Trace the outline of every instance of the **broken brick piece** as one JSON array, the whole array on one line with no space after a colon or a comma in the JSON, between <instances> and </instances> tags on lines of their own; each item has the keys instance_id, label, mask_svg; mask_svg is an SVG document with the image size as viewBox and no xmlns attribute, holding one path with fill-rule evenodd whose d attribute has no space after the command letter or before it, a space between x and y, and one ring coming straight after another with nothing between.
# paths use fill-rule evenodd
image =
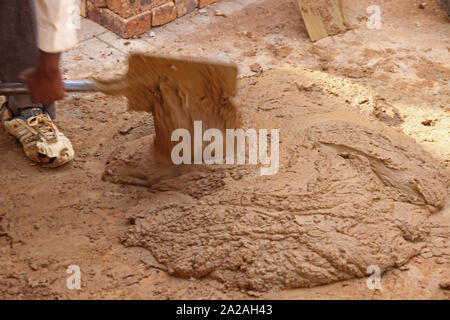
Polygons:
<instances>
[{"instance_id":1,"label":"broken brick piece","mask_svg":"<svg viewBox=\"0 0 450 320\"><path fill-rule=\"evenodd\" d=\"M152 12L152 24L153 26L157 26L162 25L174 20L177 16L177 10L173 2L169 2L171 3L168 3L153 9Z\"/></svg>"}]
</instances>

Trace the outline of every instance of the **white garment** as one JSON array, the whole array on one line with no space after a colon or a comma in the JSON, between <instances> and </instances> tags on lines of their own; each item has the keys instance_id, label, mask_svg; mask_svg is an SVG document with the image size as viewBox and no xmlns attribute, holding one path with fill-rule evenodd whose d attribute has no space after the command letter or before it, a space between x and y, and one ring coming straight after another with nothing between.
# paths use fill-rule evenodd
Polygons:
<instances>
[{"instance_id":1,"label":"white garment","mask_svg":"<svg viewBox=\"0 0 450 320\"><path fill-rule=\"evenodd\" d=\"M62 52L75 46L77 42L77 31L79 24L79 11L78 0L34 0L36 9L38 36L38 47L43 51L50 53Z\"/></svg>"}]
</instances>

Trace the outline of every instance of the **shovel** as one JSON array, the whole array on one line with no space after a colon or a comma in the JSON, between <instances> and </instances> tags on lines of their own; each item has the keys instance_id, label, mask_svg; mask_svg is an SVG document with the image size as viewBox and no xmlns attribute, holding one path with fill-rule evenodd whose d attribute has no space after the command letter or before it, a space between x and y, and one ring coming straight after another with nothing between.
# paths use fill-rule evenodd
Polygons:
<instances>
[{"instance_id":1,"label":"shovel","mask_svg":"<svg viewBox=\"0 0 450 320\"><path fill-rule=\"evenodd\" d=\"M143 85L156 84L160 80L157 78L173 78L178 82L188 86L189 82L198 84L200 79L206 75L212 73L220 80L217 84L229 95L234 96L236 88L237 67L232 64L189 58L173 58L153 56L138 54L131 54L128 59L128 72L121 78L110 80L64 80L63 85L66 92L86 92L99 91L115 95L125 94L129 91L127 87L131 85L141 86ZM24 83L0 83L0 95L20 95L28 93L28 89Z\"/></svg>"},{"instance_id":2,"label":"shovel","mask_svg":"<svg viewBox=\"0 0 450 320\"><path fill-rule=\"evenodd\" d=\"M237 65L190 58L173 58L153 56L138 54L131 54L128 59L128 70L125 75L119 78L110 80L70 80L64 81L64 86L67 92L76 92L99 91L107 94L127 97L129 110L152 112L156 136L155 143L159 151L168 155L176 142L171 141L172 132L177 129L184 128L194 135L194 121L201 121L203 130L212 128L222 130L237 128L241 123L237 108L231 99L235 96L237 84ZM0 83L0 95L9 95L26 94L28 91L25 85L21 83Z\"/></svg>"},{"instance_id":3,"label":"shovel","mask_svg":"<svg viewBox=\"0 0 450 320\"><path fill-rule=\"evenodd\" d=\"M63 85L66 92L80 92L97 91L96 85L95 85L94 81L88 80L64 80ZM13 82L15 83L0 83L0 95L9 96L13 95L17 95L28 94L28 89L23 83L19 83Z\"/></svg>"}]
</instances>

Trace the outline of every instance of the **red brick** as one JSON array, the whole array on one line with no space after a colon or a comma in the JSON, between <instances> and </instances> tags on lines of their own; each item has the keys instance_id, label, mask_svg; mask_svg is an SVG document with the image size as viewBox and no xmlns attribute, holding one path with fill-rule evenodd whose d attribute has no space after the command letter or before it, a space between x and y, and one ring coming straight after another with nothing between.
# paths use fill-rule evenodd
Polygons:
<instances>
[{"instance_id":1,"label":"red brick","mask_svg":"<svg viewBox=\"0 0 450 320\"><path fill-rule=\"evenodd\" d=\"M95 22L100 24L109 29L123 38L127 38L144 33L150 30L151 26L152 16L151 11L145 12L127 19L123 18L117 14L106 8L97 8L89 2L88 5L88 17Z\"/></svg>"},{"instance_id":2,"label":"red brick","mask_svg":"<svg viewBox=\"0 0 450 320\"><path fill-rule=\"evenodd\" d=\"M109 9L123 17L126 18L151 10L152 6L152 0L106 0L106 5Z\"/></svg>"},{"instance_id":3,"label":"red brick","mask_svg":"<svg viewBox=\"0 0 450 320\"><path fill-rule=\"evenodd\" d=\"M198 0L198 7L201 8L205 7L209 5L218 1L219 0Z\"/></svg>"},{"instance_id":4,"label":"red brick","mask_svg":"<svg viewBox=\"0 0 450 320\"><path fill-rule=\"evenodd\" d=\"M177 9L177 17L180 17L191 12L195 10L195 9L198 5L198 0L175 0L175 4Z\"/></svg>"},{"instance_id":5,"label":"red brick","mask_svg":"<svg viewBox=\"0 0 450 320\"><path fill-rule=\"evenodd\" d=\"M105 7L106 7L106 0L87 0L91 3L96 7L98 8Z\"/></svg>"},{"instance_id":6,"label":"red brick","mask_svg":"<svg viewBox=\"0 0 450 320\"><path fill-rule=\"evenodd\" d=\"M169 2L171 3L168 3L153 9L152 12L152 24L153 26L157 26L165 24L174 20L177 16L177 10L173 2Z\"/></svg>"},{"instance_id":7,"label":"red brick","mask_svg":"<svg viewBox=\"0 0 450 320\"><path fill-rule=\"evenodd\" d=\"M158 7L167 3L173 2L173 0L153 0L152 3L153 8L154 8Z\"/></svg>"}]
</instances>

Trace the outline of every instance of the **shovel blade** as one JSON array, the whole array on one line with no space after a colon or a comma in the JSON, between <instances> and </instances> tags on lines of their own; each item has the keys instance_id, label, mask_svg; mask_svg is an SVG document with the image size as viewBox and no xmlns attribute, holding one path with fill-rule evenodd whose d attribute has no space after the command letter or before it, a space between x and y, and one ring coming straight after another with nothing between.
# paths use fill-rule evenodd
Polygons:
<instances>
[{"instance_id":1,"label":"shovel blade","mask_svg":"<svg viewBox=\"0 0 450 320\"><path fill-rule=\"evenodd\" d=\"M235 65L188 58L174 58L153 56L138 54L134 54L129 57L128 71L122 78L110 81L98 81L97 86L100 91L109 94L126 96L128 100L128 107L133 110L151 112L153 116L156 137L155 142L156 148L162 153L168 155L176 143L171 138L173 132L178 129L189 130L190 136L194 136L196 123L200 123L202 132L211 129L217 129L224 133L228 129L233 129L240 126L240 116L237 107L231 99L236 94L237 80L237 69Z\"/></svg>"},{"instance_id":2,"label":"shovel blade","mask_svg":"<svg viewBox=\"0 0 450 320\"><path fill-rule=\"evenodd\" d=\"M238 69L236 65L203 59L185 58L179 58L147 55L143 54L131 54L128 59L128 70L125 76L117 79L107 80L96 80L96 85L99 90L107 94L118 95L126 95L129 99L129 108L135 110L142 110L142 106L134 104L132 100L145 91L156 91L160 90L161 85L169 81L175 82L192 94L205 96L209 94L212 86L216 89L216 93L223 96L232 97L236 95ZM214 81L213 85L210 81Z\"/></svg>"}]
</instances>

